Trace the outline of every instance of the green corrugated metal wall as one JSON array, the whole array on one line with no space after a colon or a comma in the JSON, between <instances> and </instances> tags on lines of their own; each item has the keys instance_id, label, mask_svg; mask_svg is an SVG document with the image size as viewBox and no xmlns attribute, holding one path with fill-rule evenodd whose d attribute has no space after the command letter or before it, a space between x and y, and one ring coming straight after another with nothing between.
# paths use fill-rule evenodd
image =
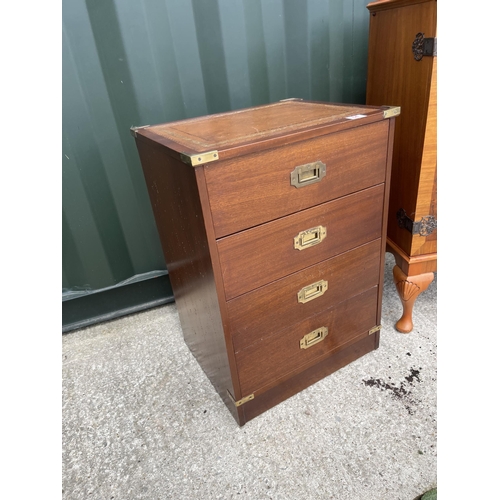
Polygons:
<instances>
[{"instance_id":1,"label":"green corrugated metal wall","mask_svg":"<svg viewBox=\"0 0 500 500\"><path fill-rule=\"evenodd\" d=\"M97 290L110 289L127 282L165 274L165 266L134 141L128 132L131 126L152 124L262 104L290 97L346 103L365 103L367 45L369 16L364 0L63 0L63 300Z\"/></svg>"}]
</instances>

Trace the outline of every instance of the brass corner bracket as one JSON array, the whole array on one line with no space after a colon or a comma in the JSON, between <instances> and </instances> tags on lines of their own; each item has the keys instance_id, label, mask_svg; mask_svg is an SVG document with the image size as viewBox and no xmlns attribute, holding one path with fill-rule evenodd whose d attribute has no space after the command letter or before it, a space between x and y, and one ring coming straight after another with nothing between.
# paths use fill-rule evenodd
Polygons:
<instances>
[{"instance_id":1,"label":"brass corner bracket","mask_svg":"<svg viewBox=\"0 0 500 500\"><path fill-rule=\"evenodd\" d=\"M149 125L143 125L145 126L132 127L130 128L130 132L132 136L136 138L137 136L137 130L143 129L151 126Z\"/></svg>"},{"instance_id":2,"label":"brass corner bracket","mask_svg":"<svg viewBox=\"0 0 500 500\"><path fill-rule=\"evenodd\" d=\"M401 112L401 107L399 106L388 106L386 107L388 108L383 111L383 119L399 116Z\"/></svg>"},{"instance_id":3,"label":"brass corner bracket","mask_svg":"<svg viewBox=\"0 0 500 500\"><path fill-rule=\"evenodd\" d=\"M236 401L228 389L227 392L231 400L236 407L238 407L247 402L254 399L254 394L251 394L247 396L240 399L241 400Z\"/></svg>"},{"instance_id":4,"label":"brass corner bracket","mask_svg":"<svg viewBox=\"0 0 500 500\"><path fill-rule=\"evenodd\" d=\"M219 159L218 151L216 150L196 154L180 153L180 157L181 161L189 165L194 166L211 162Z\"/></svg>"}]
</instances>

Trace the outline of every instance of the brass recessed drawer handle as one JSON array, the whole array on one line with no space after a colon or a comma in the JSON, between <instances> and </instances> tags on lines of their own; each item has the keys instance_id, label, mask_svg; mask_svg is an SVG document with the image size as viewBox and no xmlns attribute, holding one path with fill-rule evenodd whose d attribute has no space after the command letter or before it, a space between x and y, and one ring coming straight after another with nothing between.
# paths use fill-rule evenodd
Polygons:
<instances>
[{"instance_id":1,"label":"brass recessed drawer handle","mask_svg":"<svg viewBox=\"0 0 500 500\"><path fill-rule=\"evenodd\" d=\"M325 280L320 280L320 281L313 283L302 288L297 294L299 303L305 303L310 301L321 296L325 293L328 288L328 282Z\"/></svg>"},{"instance_id":2,"label":"brass recessed drawer handle","mask_svg":"<svg viewBox=\"0 0 500 500\"><path fill-rule=\"evenodd\" d=\"M326 165L320 161L315 162L306 164L295 167L291 174L290 173L291 178L290 182L292 186L298 188L309 185L313 183L319 182L326 174Z\"/></svg>"},{"instance_id":3,"label":"brass recessed drawer handle","mask_svg":"<svg viewBox=\"0 0 500 500\"><path fill-rule=\"evenodd\" d=\"M305 249L320 243L325 239L327 234L326 227L322 226L318 226L300 232L294 239L294 248L300 250Z\"/></svg>"},{"instance_id":4,"label":"brass recessed drawer handle","mask_svg":"<svg viewBox=\"0 0 500 500\"><path fill-rule=\"evenodd\" d=\"M328 334L328 327L321 327L305 335L300 341L300 349L307 349L312 346L322 341Z\"/></svg>"}]
</instances>

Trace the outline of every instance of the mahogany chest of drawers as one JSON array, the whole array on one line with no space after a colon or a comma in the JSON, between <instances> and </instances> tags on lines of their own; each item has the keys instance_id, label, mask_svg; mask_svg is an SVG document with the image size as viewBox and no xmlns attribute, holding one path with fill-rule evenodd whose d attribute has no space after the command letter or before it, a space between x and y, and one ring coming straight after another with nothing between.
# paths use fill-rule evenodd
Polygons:
<instances>
[{"instance_id":1,"label":"mahogany chest of drawers","mask_svg":"<svg viewBox=\"0 0 500 500\"><path fill-rule=\"evenodd\" d=\"M292 99L262 106L159 125L133 128L183 331L185 341L240 425L303 389L379 346L384 254L394 123L400 108L333 104Z\"/></svg>"}]
</instances>

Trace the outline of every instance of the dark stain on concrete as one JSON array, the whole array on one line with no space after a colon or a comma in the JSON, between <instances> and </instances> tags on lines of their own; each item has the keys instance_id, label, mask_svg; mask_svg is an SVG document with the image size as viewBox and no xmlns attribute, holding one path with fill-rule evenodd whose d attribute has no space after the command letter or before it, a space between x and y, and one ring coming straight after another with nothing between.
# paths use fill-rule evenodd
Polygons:
<instances>
[{"instance_id":1,"label":"dark stain on concrete","mask_svg":"<svg viewBox=\"0 0 500 500\"><path fill-rule=\"evenodd\" d=\"M399 386L393 383L388 383L381 379L371 378L367 380L362 380L366 387L375 387L381 390L388 391L392 397L403 402L406 409L410 415L415 414L416 409L415 407L419 402L412 397L410 388L414 385L415 381L421 382L420 373L421 368L418 369L414 368L410 368L410 374L405 377L405 381L401 382Z\"/></svg>"},{"instance_id":2,"label":"dark stain on concrete","mask_svg":"<svg viewBox=\"0 0 500 500\"><path fill-rule=\"evenodd\" d=\"M411 368L410 371L410 375L404 378L411 384L409 385L413 385L413 381L416 379L419 382L421 382L419 375L420 374L420 370L417 370L413 368Z\"/></svg>"}]
</instances>

